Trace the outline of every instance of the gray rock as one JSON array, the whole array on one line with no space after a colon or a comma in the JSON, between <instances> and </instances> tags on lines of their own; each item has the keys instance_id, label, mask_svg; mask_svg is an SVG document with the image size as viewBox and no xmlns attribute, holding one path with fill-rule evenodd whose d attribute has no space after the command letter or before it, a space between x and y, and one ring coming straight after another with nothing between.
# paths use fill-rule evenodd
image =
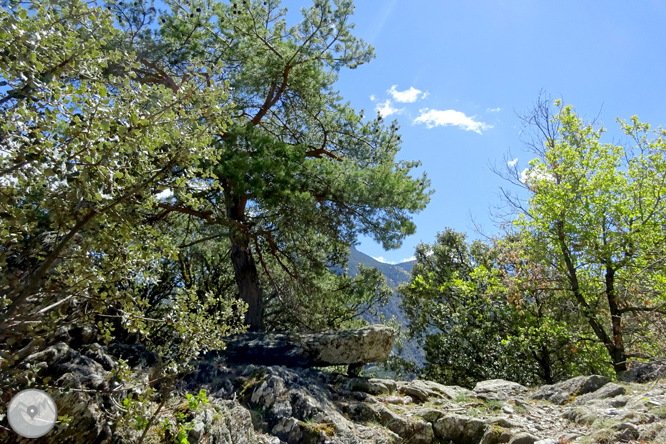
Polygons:
<instances>
[{"instance_id":1,"label":"gray rock","mask_svg":"<svg viewBox=\"0 0 666 444\"><path fill-rule=\"evenodd\" d=\"M380 395L392 393L396 391L397 386L396 382L392 380L371 378L349 378L347 382L344 384L346 389L352 391L360 391L374 395Z\"/></svg>"},{"instance_id":2,"label":"gray rock","mask_svg":"<svg viewBox=\"0 0 666 444\"><path fill-rule=\"evenodd\" d=\"M188 443L193 444L256 444L257 438L252 423L250 412L235 401L227 401L213 398L202 411L197 412L192 421L193 427L188 433Z\"/></svg>"},{"instance_id":3,"label":"gray rock","mask_svg":"<svg viewBox=\"0 0 666 444\"><path fill-rule=\"evenodd\" d=\"M429 397L439 398L454 399L461 395L469 396L472 392L470 390L457 386L446 386L432 381L415 380L405 383L398 383L398 392L411 396L415 399L421 401L427 401Z\"/></svg>"},{"instance_id":4,"label":"gray rock","mask_svg":"<svg viewBox=\"0 0 666 444\"><path fill-rule=\"evenodd\" d=\"M508 443L513 435L507 430L505 430L500 427L494 427L492 428L487 428L485 433L479 444L499 444Z\"/></svg>"},{"instance_id":5,"label":"gray rock","mask_svg":"<svg viewBox=\"0 0 666 444\"><path fill-rule=\"evenodd\" d=\"M520 424L507 418L501 417L497 418L493 418L488 420L487 423L491 425L496 425L500 427L505 428L511 429L512 428L516 428L520 426Z\"/></svg>"},{"instance_id":6,"label":"gray rock","mask_svg":"<svg viewBox=\"0 0 666 444\"><path fill-rule=\"evenodd\" d=\"M574 404L579 405L586 403L592 400L599 399L613 398L622 395L626 394L626 390L624 387L614 383L608 383L592 393L588 393L581 396L579 396L575 399Z\"/></svg>"},{"instance_id":7,"label":"gray rock","mask_svg":"<svg viewBox=\"0 0 666 444\"><path fill-rule=\"evenodd\" d=\"M412 414L421 418L430 423L436 422L440 417L444 416L444 413L440 410L429 408L419 408L412 411Z\"/></svg>"},{"instance_id":8,"label":"gray rock","mask_svg":"<svg viewBox=\"0 0 666 444\"><path fill-rule=\"evenodd\" d=\"M628 402L630 398L629 396L625 395L621 395L619 396L614 398L609 401L609 402L612 407L617 408L624 407Z\"/></svg>"},{"instance_id":9,"label":"gray rock","mask_svg":"<svg viewBox=\"0 0 666 444\"><path fill-rule=\"evenodd\" d=\"M55 390L50 393L58 408L58 415L68 415L76 419L67 427L56 427L44 438L35 442L70 442L75 444L93 442L104 444L111 443L112 435L105 411L102 397L95 394L95 390L109 390L111 382L108 371L104 368L112 361L99 344L83 350L74 350L64 343L59 342L25 358L24 363L30 363L34 369L39 369L39 377L50 377L56 381L56 386L77 391ZM91 352L91 358L81 352Z\"/></svg>"},{"instance_id":10,"label":"gray rock","mask_svg":"<svg viewBox=\"0 0 666 444\"><path fill-rule=\"evenodd\" d=\"M532 396L533 399L544 400L561 405L571 401L577 396L593 392L602 387L610 381L608 377L596 375L590 376L582 376L574 378L552 385L546 385L537 390Z\"/></svg>"},{"instance_id":11,"label":"gray rock","mask_svg":"<svg viewBox=\"0 0 666 444\"><path fill-rule=\"evenodd\" d=\"M252 393L250 401L254 404L260 405L264 408L270 408L278 396L285 392L285 384L283 379L275 375L268 375L264 381L256 387Z\"/></svg>"},{"instance_id":12,"label":"gray rock","mask_svg":"<svg viewBox=\"0 0 666 444\"><path fill-rule=\"evenodd\" d=\"M482 420L460 415L448 415L438 420L433 425L434 434L437 438L446 442L449 440L461 444L474 444L479 443L486 433L487 426Z\"/></svg>"},{"instance_id":13,"label":"gray rock","mask_svg":"<svg viewBox=\"0 0 666 444\"><path fill-rule=\"evenodd\" d=\"M225 340L227 349L208 353L206 359L210 360L220 356L224 357L228 362L267 365L281 365L299 367L364 364L386 360L393 346L395 330L383 325L373 325L359 329L342 331L310 333L274 333L252 332L231 336Z\"/></svg>"},{"instance_id":14,"label":"gray rock","mask_svg":"<svg viewBox=\"0 0 666 444\"><path fill-rule=\"evenodd\" d=\"M629 423L622 423L614 425L611 429L617 431L613 436L617 442L627 442L635 440L639 438L640 434L638 429L636 425Z\"/></svg>"},{"instance_id":15,"label":"gray rock","mask_svg":"<svg viewBox=\"0 0 666 444\"><path fill-rule=\"evenodd\" d=\"M493 380L482 381L477 383L473 391L474 396L483 399L494 399L506 401L520 396L528 391L527 388L515 382L498 379Z\"/></svg>"},{"instance_id":16,"label":"gray rock","mask_svg":"<svg viewBox=\"0 0 666 444\"><path fill-rule=\"evenodd\" d=\"M420 444L429 444L433 442L434 436L432 425L420 418L409 418L399 415L383 405L379 404L374 407L379 416L379 422L384 426L401 437L406 442Z\"/></svg>"},{"instance_id":17,"label":"gray rock","mask_svg":"<svg viewBox=\"0 0 666 444\"><path fill-rule=\"evenodd\" d=\"M618 380L626 382L635 382L642 383L656 380L665 375L666 375L666 359L659 360L655 360L651 362L630 362L628 371L618 373Z\"/></svg>"},{"instance_id":18,"label":"gray rock","mask_svg":"<svg viewBox=\"0 0 666 444\"><path fill-rule=\"evenodd\" d=\"M509 444L533 444L539 441L539 438L531 434L524 432L513 436L509 442Z\"/></svg>"},{"instance_id":19,"label":"gray rock","mask_svg":"<svg viewBox=\"0 0 666 444\"><path fill-rule=\"evenodd\" d=\"M577 424L590 425L594 423L598 419L600 415L597 411L588 408L576 407L578 408L569 409L565 410L562 416L567 419Z\"/></svg>"},{"instance_id":20,"label":"gray rock","mask_svg":"<svg viewBox=\"0 0 666 444\"><path fill-rule=\"evenodd\" d=\"M413 402L413 398L409 396L404 396L390 395L388 396L381 396L377 398L379 401L384 402L390 404L396 404L405 405L409 404Z\"/></svg>"}]
</instances>

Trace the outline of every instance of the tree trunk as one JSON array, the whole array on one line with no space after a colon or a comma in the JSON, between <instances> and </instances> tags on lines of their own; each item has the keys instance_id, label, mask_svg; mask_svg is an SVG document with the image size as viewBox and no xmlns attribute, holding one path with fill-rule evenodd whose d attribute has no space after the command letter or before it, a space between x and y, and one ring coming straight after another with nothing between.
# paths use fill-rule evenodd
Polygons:
<instances>
[{"instance_id":1,"label":"tree trunk","mask_svg":"<svg viewBox=\"0 0 666 444\"><path fill-rule=\"evenodd\" d=\"M263 329L263 291L256 265L250 249L248 236L238 228L230 229L231 254L230 255L239 292L240 299L248 305L245 317L245 321L250 331L258 331ZM244 223L244 216L246 200L234 197L226 198L227 215L230 219L240 223Z\"/></svg>"},{"instance_id":2,"label":"tree trunk","mask_svg":"<svg viewBox=\"0 0 666 444\"><path fill-rule=\"evenodd\" d=\"M627 370L625 346L623 340L622 315L619 308L614 283L615 270L607 264L605 273L606 293L611 317L612 329L612 343L609 348L609 352L611 356L616 373L623 372Z\"/></svg>"},{"instance_id":3,"label":"tree trunk","mask_svg":"<svg viewBox=\"0 0 666 444\"><path fill-rule=\"evenodd\" d=\"M609 304L612 320L613 338L610 337L602 325L597 319L593 309L586 301L580 289L577 272L572 260L570 251L566 244L563 221L559 220L557 224L560 247L566 266L570 288L579 304L583 310L583 314L587 319L589 324L600 341L605 347L609 354L616 372L626 371L626 356L622 339L621 314L617 305L617 300L614 288L614 270L607 267L606 282L606 292Z\"/></svg>"},{"instance_id":4,"label":"tree trunk","mask_svg":"<svg viewBox=\"0 0 666 444\"><path fill-rule=\"evenodd\" d=\"M552 369L549 350L546 345L541 345L540 350L540 354L533 351L533 355L541 368L542 372L542 377L546 384L553 384L554 382L552 374Z\"/></svg>"}]
</instances>

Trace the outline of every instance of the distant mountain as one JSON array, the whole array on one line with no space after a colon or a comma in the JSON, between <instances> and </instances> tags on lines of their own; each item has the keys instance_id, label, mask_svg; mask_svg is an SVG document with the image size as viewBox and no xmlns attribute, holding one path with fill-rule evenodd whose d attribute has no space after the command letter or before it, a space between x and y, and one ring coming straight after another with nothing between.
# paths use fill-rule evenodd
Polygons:
<instances>
[{"instance_id":1,"label":"distant mountain","mask_svg":"<svg viewBox=\"0 0 666 444\"><path fill-rule=\"evenodd\" d=\"M381 262L359 251L353 246L350 251L350 255L348 265L348 273L351 277L358 275L358 265L362 264L366 267L372 267L376 268L383 273L387 280L387 284L394 292L386 306L379 310L387 320L394 316L402 325L407 326L407 320L404 313L400 307L400 296L396 291L397 287L402 283L410 281L412 267L415 262L414 260L396 264L389 264ZM424 354L422 350L415 341L405 342L403 349L402 356L407 359L415 361L420 365L424 363ZM371 322L376 320L373 316L368 316L364 318Z\"/></svg>"},{"instance_id":2,"label":"distant mountain","mask_svg":"<svg viewBox=\"0 0 666 444\"><path fill-rule=\"evenodd\" d=\"M366 267L372 267L376 268L386 276L388 285L394 289L401 283L409 281L412 267L415 261L411 261L398 264L389 264L381 262L359 251L354 247L352 247L350 253L349 262L348 266L350 275L354 276L357 274L358 264L362 263Z\"/></svg>"}]
</instances>

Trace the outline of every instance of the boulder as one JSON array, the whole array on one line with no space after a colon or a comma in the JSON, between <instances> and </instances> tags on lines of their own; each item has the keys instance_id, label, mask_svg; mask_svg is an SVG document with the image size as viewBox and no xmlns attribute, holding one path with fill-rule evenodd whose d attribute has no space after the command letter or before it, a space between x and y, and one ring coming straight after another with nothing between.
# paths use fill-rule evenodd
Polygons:
<instances>
[{"instance_id":1,"label":"boulder","mask_svg":"<svg viewBox=\"0 0 666 444\"><path fill-rule=\"evenodd\" d=\"M614 438L615 442L626 442L633 441L638 439L640 434L637 426L631 423L622 423L614 425L610 428L615 431Z\"/></svg>"},{"instance_id":2,"label":"boulder","mask_svg":"<svg viewBox=\"0 0 666 444\"><path fill-rule=\"evenodd\" d=\"M395 330L383 325L373 325L359 329L333 332L299 333L276 333L252 332L231 336L226 339L226 350L210 352L207 358L220 356L230 363L266 365L282 365L290 367L306 367L340 365L348 365L358 369L364 364L386 360L393 346Z\"/></svg>"},{"instance_id":3,"label":"boulder","mask_svg":"<svg viewBox=\"0 0 666 444\"><path fill-rule=\"evenodd\" d=\"M609 383L595 391L590 393L585 394L576 398L573 404L580 405L592 400L599 399L615 398L615 397L626 394L626 390L624 387L614 383Z\"/></svg>"},{"instance_id":4,"label":"boulder","mask_svg":"<svg viewBox=\"0 0 666 444\"><path fill-rule=\"evenodd\" d=\"M592 375L590 376L583 376L577 377L552 385L546 385L537 390L532 396L533 399L544 400L560 405L570 402L577 396L593 392L601 388L609 382L610 378L598 375Z\"/></svg>"},{"instance_id":5,"label":"boulder","mask_svg":"<svg viewBox=\"0 0 666 444\"><path fill-rule=\"evenodd\" d=\"M470 390L457 386L446 386L435 382L422 380L414 380L406 383L400 382L398 390L401 393L410 396L418 401L425 402L431 397L438 398L442 398L454 400L460 395L468 396L472 393Z\"/></svg>"},{"instance_id":6,"label":"boulder","mask_svg":"<svg viewBox=\"0 0 666 444\"><path fill-rule=\"evenodd\" d=\"M434 432L437 438L446 442L452 441L461 444L474 444L479 443L484 436L487 428L486 423L481 420L461 415L448 415L436 421L433 425Z\"/></svg>"},{"instance_id":7,"label":"boulder","mask_svg":"<svg viewBox=\"0 0 666 444\"><path fill-rule=\"evenodd\" d=\"M408 417L402 416L394 412L382 404L376 404L371 407L377 412L379 419L379 423L402 438L406 442L418 444L429 444L433 442L435 438L432 426L430 423L420 418Z\"/></svg>"},{"instance_id":8,"label":"boulder","mask_svg":"<svg viewBox=\"0 0 666 444\"><path fill-rule=\"evenodd\" d=\"M618 380L626 382L635 382L642 383L657 380L666 374L666 359L659 360L654 360L650 362L637 362L633 361L628 364L629 368L627 371L618 374Z\"/></svg>"},{"instance_id":9,"label":"boulder","mask_svg":"<svg viewBox=\"0 0 666 444\"><path fill-rule=\"evenodd\" d=\"M528 391L527 388L515 382L498 379L483 381L477 383L473 391L475 396L481 399L495 399L505 401L518 397Z\"/></svg>"}]
</instances>

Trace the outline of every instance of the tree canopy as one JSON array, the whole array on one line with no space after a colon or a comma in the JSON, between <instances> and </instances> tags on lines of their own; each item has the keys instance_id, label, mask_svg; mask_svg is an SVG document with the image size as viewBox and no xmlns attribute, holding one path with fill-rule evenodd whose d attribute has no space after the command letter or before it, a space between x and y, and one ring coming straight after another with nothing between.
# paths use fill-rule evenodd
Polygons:
<instances>
[{"instance_id":1,"label":"tree canopy","mask_svg":"<svg viewBox=\"0 0 666 444\"><path fill-rule=\"evenodd\" d=\"M301 23L288 28L285 21L286 12L277 1L250 1L228 5L220 2L167 2L173 13L161 16L159 32L141 34L140 43L151 63L173 78L180 74L181 65L187 66L189 57L223 63L225 79L229 84L234 107L231 126L214 136L211 146L219 157L213 162L204 163L205 172L215 180L202 182L196 201L183 200L174 194L174 202L159 202L160 217L176 212L193 216L219 227L229 237L232 262L240 298L248 304L247 321L251 329L264 328L264 286L261 275L267 276L272 292L280 291L267 264L272 260L295 282L309 280L301 270L324 270L327 266L343 263L349 248L359 234L370 235L388 248L398 247L402 239L416 230L409 215L424 208L428 200L428 180L423 176L414 179L409 173L419 162L394 161L400 145L397 122L385 126L381 117L364 121L363 115L344 103L333 87L340 69L357 67L373 58L372 48L352 35L352 1L320 1L304 9ZM136 6L126 6L127 16L139 15Z\"/></svg>"},{"instance_id":2,"label":"tree canopy","mask_svg":"<svg viewBox=\"0 0 666 444\"><path fill-rule=\"evenodd\" d=\"M356 279L330 270L345 263L347 251L359 234L371 235L391 249L415 229L410 215L426 206L429 180L409 175L418 162L394 161L401 144L397 123L387 124L379 117L366 120L333 90L338 69L356 67L372 59L372 49L351 34L353 5L348 1L321 1L304 10L302 22L288 29L278 1L237 3L166 1L168 9L160 12L146 2L109 2L103 5L72 0L42 2L3 1L0 11L0 93L0 233L1 298L0 331L4 386L17 387L35 376L18 365L25 357L68 335L68 331L90 329L101 339L140 340L159 351L173 373L203 350L222 347L224 335L242 328L242 315L251 328L320 329L358 324L358 314L389 298L382 276L375 270L364 270Z\"/></svg>"}]
</instances>

